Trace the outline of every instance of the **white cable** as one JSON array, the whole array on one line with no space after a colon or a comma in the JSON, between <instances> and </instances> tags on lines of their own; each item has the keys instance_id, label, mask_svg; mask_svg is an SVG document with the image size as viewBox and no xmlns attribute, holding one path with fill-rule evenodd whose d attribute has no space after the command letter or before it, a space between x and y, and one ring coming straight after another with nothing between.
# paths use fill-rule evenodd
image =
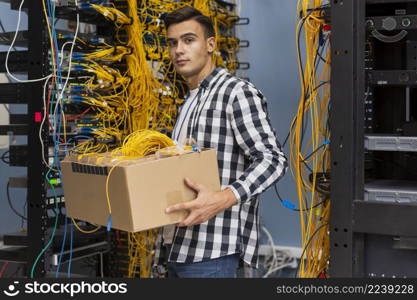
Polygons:
<instances>
[{"instance_id":1,"label":"white cable","mask_svg":"<svg viewBox=\"0 0 417 300\"><path fill-rule=\"evenodd\" d=\"M14 46L20 27L21 16L22 10L23 5L25 0L22 0L18 11L18 20L16 29L14 37L10 46L7 52L5 62L5 66L7 74L14 80L18 82L24 83L29 82L35 82L42 81L48 78L50 75L47 76L42 78L37 79L23 80L17 78L12 75L9 70L8 65L8 61L11 50Z\"/></svg>"},{"instance_id":2,"label":"white cable","mask_svg":"<svg viewBox=\"0 0 417 300\"><path fill-rule=\"evenodd\" d=\"M266 273L261 277L266 278L278 271L287 267L294 267L295 263L296 263L296 259L289 251L276 249L271 235L267 229L262 225L262 229L268 237L269 243L272 247L272 251L270 255L266 255L264 261L264 268L267 269Z\"/></svg>"},{"instance_id":3,"label":"white cable","mask_svg":"<svg viewBox=\"0 0 417 300\"><path fill-rule=\"evenodd\" d=\"M72 57L74 48L78 34L80 21L79 23L79 14L77 11L77 22L76 29L70 52L70 56L69 60L68 71L66 79L64 86L60 87L58 84L58 89L61 88L62 89L58 96L57 100L55 104L55 107L53 115L53 120L55 124L56 119L56 115L58 106L62 103L62 98L66 87L70 78L71 67L72 63ZM61 62L59 67L63 66L62 65L63 59L63 51L66 44L72 42L67 42L62 46L61 53ZM58 150L59 152L59 144L57 144ZM55 128L56 123L55 125L54 123L53 128ZM76 1L76 6L77 4L77 0ZM62 112L63 114L63 109Z\"/></svg>"},{"instance_id":4,"label":"white cable","mask_svg":"<svg viewBox=\"0 0 417 300\"><path fill-rule=\"evenodd\" d=\"M58 97L55 108L54 113L54 117L56 114L56 112L58 107L61 103L64 92L70 78L71 69L72 65L72 59L74 47L75 45L79 30L79 23L80 25L79 18L79 14L77 10L77 20L76 29L69 56L69 62L67 75L66 80ZM75 0L75 5L78 6L78 2L79 1ZM63 52L63 47L62 49L62 54ZM65 43L63 46L64 47Z\"/></svg>"},{"instance_id":5,"label":"white cable","mask_svg":"<svg viewBox=\"0 0 417 300\"><path fill-rule=\"evenodd\" d=\"M57 171L51 167L49 163L46 160L44 152L45 148L42 136L42 129L44 125L48 112L46 111L47 107L46 102L46 92L50 78L54 77L52 74L47 77L43 87L43 105L44 109L42 123L41 121L39 132L39 139L41 144L42 158L43 161L45 165L46 166L51 170ZM49 126L48 128L48 133L49 131Z\"/></svg>"},{"instance_id":6,"label":"white cable","mask_svg":"<svg viewBox=\"0 0 417 300\"><path fill-rule=\"evenodd\" d=\"M79 31L79 25L80 25L78 9L77 11L77 20L76 29L69 56L69 60L68 71L66 81L62 89L60 97L58 97L62 99L63 94L70 78L70 74L71 70L72 60L73 52L76 41ZM79 1L75 0L75 5L78 6L78 2Z\"/></svg>"},{"instance_id":7,"label":"white cable","mask_svg":"<svg viewBox=\"0 0 417 300\"><path fill-rule=\"evenodd\" d=\"M263 278L265 278L269 276L277 271L285 268L291 266L293 266L293 261L290 262L285 264L281 264L281 265L274 268L270 270L264 275L263 274ZM294 257L293 259L295 259Z\"/></svg>"},{"instance_id":8,"label":"white cable","mask_svg":"<svg viewBox=\"0 0 417 300\"><path fill-rule=\"evenodd\" d=\"M296 262L296 258L291 255L288 251L282 250L275 250L275 252L278 252L279 258L277 255L277 259L275 263L271 262L269 269L262 277L265 278L269 277L269 276L277 271L287 267L292 267L293 269Z\"/></svg>"},{"instance_id":9,"label":"white cable","mask_svg":"<svg viewBox=\"0 0 417 300\"><path fill-rule=\"evenodd\" d=\"M272 268L274 268L275 265L277 261L277 258L275 249L275 245L272 237L268 230L267 230L265 226L262 226L262 229L267 236L269 242L271 246L272 254L273 259L267 272L268 273L270 272Z\"/></svg>"},{"instance_id":10,"label":"white cable","mask_svg":"<svg viewBox=\"0 0 417 300\"><path fill-rule=\"evenodd\" d=\"M64 49L66 45L73 44L73 42L72 41L68 41L66 42L62 45L61 52L60 57L61 55L60 67L62 66L64 59L63 60L64 54Z\"/></svg>"}]
</instances>

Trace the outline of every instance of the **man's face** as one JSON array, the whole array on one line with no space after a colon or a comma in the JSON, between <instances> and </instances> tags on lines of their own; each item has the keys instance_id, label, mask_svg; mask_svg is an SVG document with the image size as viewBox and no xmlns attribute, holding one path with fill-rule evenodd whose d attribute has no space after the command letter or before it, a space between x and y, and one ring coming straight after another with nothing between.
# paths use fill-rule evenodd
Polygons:
<instances>
[{"instance_id":1,"label":"man's face","mask_svg":"<svg viewBox=\"0 0 417 300\"><path fill-rule=\"evenodd\" d=\"M209 62L211 54L214 50L215 41L214 37L206 38L203 26L193 19L172 25L168 29L167 34L167 38L169 49L169 53L177 72L186 78L194 76L199 74L207 64Z\"/></svg>"}]
</instances>

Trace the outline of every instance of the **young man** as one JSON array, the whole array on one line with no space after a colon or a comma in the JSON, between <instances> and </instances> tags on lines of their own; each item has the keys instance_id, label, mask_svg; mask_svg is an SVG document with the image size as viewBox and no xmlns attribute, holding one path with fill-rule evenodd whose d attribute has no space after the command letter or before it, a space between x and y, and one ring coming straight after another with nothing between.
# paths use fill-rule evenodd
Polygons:
<instances>
[{"instance_id":1,"label":"young man","mask_svg":"<svg viewBox=\"0 0 417 300\"><path fill-rule=\"evenodd\" d=\"M217 149L218 161L222 191L212 191L197 182L186 179L185 183L199 194L195 200L167 208L167 213L179 210L186 210L190 213L185 220L176 226L166 226L159 238L155 257L158 263L167 262L168 277L235 277L240 258L253 267L257 267L258 259L259 214L258 210L260 194L283 176L287 167L287 162L268 119L265 98L252 84L231 75L224 69L215 67L212 58L216 43L214 30L210 19L195 9L187 6L166 16L165 21L170 56L177 72L184 77L189 89L185 102L180 109L179 116L172 135L173 139L181 143L192 137L200 147Z\"/></svg>"}]
</instances>

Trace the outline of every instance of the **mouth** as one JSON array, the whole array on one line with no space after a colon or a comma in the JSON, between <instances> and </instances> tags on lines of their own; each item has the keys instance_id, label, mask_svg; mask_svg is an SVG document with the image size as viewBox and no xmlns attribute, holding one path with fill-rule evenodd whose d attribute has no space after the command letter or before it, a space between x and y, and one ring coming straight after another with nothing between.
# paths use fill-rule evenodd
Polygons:
<instances>
[{"instance_id":1,"label":"mouth","mask_svg":"<svg viewBox=\"0 0 417 300\"><path fill-rule=\"evenodd\" d=\"M176 60L176 64L180 66L182 66L186 64L189 60L182 59L180 60Z\"/></svg>"}]
</instances>

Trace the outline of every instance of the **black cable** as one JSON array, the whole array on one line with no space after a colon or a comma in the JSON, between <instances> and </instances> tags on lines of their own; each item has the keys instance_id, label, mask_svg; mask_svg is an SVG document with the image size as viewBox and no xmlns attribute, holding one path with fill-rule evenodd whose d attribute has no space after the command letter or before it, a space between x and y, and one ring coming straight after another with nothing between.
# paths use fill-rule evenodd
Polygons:
<instances>
[{"instance_id":1,"label":"black cable","mask_svg":"<svg viewBox=\"0 0 417 300\"><path fill-rule=\"evenodd\" d=\"M6 191L8 203L10 207L15 214L21 218L25 220L27 220L27 218L22 215L14 208L10 198L10 190L9 192L10 186L10 181L8 181Z\"/></svg>"},{"instance_id":2,"label":"black cable","mask_svg":"<svg viewBox=\"0 0 417 300\"><path fill-rule=\"evenodd\" d=\"M297 278L301 262L306 251L309 245L317 233L325 226L329 224L328 221L317 228L316 230L310 238L307 243L303 250L301 255L300 257L300 261L297 266L297 269L295 274L295 278Z\"/></svg>"},{"instance_id":3,"label":"black cable","mask_svg":"<svg viewBox=\"0 0 417 300\"><path fill-rule=\"evenodd\" d=\"M3 33L7 33L5 29L1 20L0 21L0 27ZM18 50L14 47L16 46L14 46L12 47L14 51L16 51ZM7 41L11 43L11 40L7 40ZM7 39L6 35L4 38Z\"/></svg>"},{"instance_id":4,"label":"black cable","mask_svg":"<svg viewBox=\"0 0 417 300\"><path fill-rule=\"evenodd\" d=\"M297 50L298 62L300 66L300 70L301 74L303 88L304 94L302 105L302 110L303 116L301 120L301 128L302 132L301 133L300 148L303 143L303 140L305 135L307 120L304 123L304 111L306 100L310 97L311 93L321 86L322 84L315 88L311 91L306 90L310 87L306 87L304 79L303 61L302 60L301 54L300 43L301 31L307 18L308 18L313 11L314 10L310 10L307 16L303 17L302 24L300 25L297 37L298 41L297 46ZM314 62L315 68L310 72L315 72L315 71L318 67L318 63L316 66L316 62ZM321 51L324 51L326 43L322 47ZM318 48L317 51L318 53L320 48ZM316 60L317 58L317 54L315 58ZM306 117L308 118L308 114ZM314 38L316 38L315 35ZM301 148L300 151L301 153Z\"/></svg>"},{"instance_id":5,"label":"black cable","mask_svg":"<svg viewBox=\"0 0 417 300\"><path fill-rule=\"evenodd\" d=\"M304 116L304 110L306 101L310 96L313 92L328 82L328 81L320 83L319 85L315 87L312 91L308 91L305 84L304 75L303 63L301 55L300 41L302 28L303 28L306 20L314 10L310 10L306 16L302 18L302 22L299 28L297 35L298 42L297 45L297 55L302 81L302 85L304 93L304 96L302 100L302 108L303 116L301 120L301 128L302 132L301 133L300 148L301 148L305 134L306 129L307 125L307 119L305 122L304 117L308 118L308 115ZM282 145L283 149L284 148L289 138L291 131L296 123L294 122L291 127ZM312 170L304 160L300 161L312 172ZM321 52L323 52L326 47L327 41L321 47ZM318 68L319 64L316 64L316 60L314 63L315 67L312 71L313 72ZM282 201L281 197L280 197L275 185L274 185L278 198ZM319 53L320 46L317 50L318 54ZM296 121L298 116L296 116L295 121ZM303 181L302 183L304 187L305 186Z\"/></svg>"},{"instance_id":6,"label":"black cable","mask_svg":"<svg viewBox=\"0 0 417 300\"><path fill-rule=\"evenodd\" d=\"M0 21L0 27L3 33L6 33L6 31L1 20ZM11 113L11 112L7 106L6 104L3 104L4 107L9 114ZM12 42L8 39L7 38L5 35L3 40L7 42L11 42L10 43ZM13 50L16 51L18 50L13 46Z\"/></svg>"},{"instance_id":7,"label":"black cable","mask_svg":"<svg viewBox=\"0 0 417 300\"><path fill-rule=\"evenodd\" d=\"M306 115L304 114L305 104L307 100L313 92L328 82L322 82L312 90L308 92L309 87L306 87L304 79L304 71L302 67L303 61L302 63L300 44L301 31L304 25L305 21L311 13L311 10L308 15L304 17L299 29L297 39L298 39L297 50L298 58L298 62L300 65L300 69L302 81L304 92L304 96L302 100L302 110L303 116L301 120L301 127L302 133L301 131L300 148L301 153L301 149L305 135L307 124L308 121L304 119L307 118L308 120L308 114ZM312 172L311 168L308 165L305 160L301 160L308 169ZM314 63L315 67L312 71L313 72L316 70L319 64ZM324 51L325 47L322 47L321 51ZM304 182L301 183L305 188ZM287 141L288 135L285 141L285 144ZM298 167L301 168L301 163ZM299 171L301 174L301 169ZM315 59L317 59L317 55L316 57ZM307 203L306 204L307 207Z\"/></svg>"},{"instance_id":8,"label":"black cable","mask_svg":"<svg viewBox=\"0 0 417 300\"><path fill-rule=\"evenodd\" d=\"M0 160L7 164L10 164L10 154L7 158L6 155L11 153L10 152L8 149L7 151L6 151L1 155ZM5 160L8 159L7 161Z\"/></svg>"},{"instance_id":9,"label":"black cable","mask_svg":"<svg viewBox=\"0 0 417 300\"><path fill-rule=\"evenodd\" d=\"M309 91L310 87L310 85L306 86L305 84L304 77L304 71L302 67L302 63L300 44L301 31L304 25L305 21L310 15L313 11L309 11L309 12L306 17L303 18L303 21L299 29L297 39L298 37L298 44L297 42L298 50L297 48L298 54L298 58L300 66L303 86L304 91L304 95L302 105L302 112L303 116L301 120L301 127L302 133L301 131L300 148L300 153L301 151L301 146L303 143L304 138L307 125L308 121L308 115L304 115L305 104L307 100L310 96L313 91ZM313 63L314 68L311 70L311 74L315 74L314 73L318 67L318 63L316 66L317 55L314 62ZM316 36L312 37L314 38L313 43L315 42L316 38ZM307 118L307 120L304 121L304 118ZM318 47L317 52L319 49ZM323 47L322 52L324 49Z\"/></svg>"},{"instance_id":10,"label":"black cable","mask_svg":"<svg viewBox=\"0 0 417 300\"><path fill-rule=\"evenodd\" d=\"M299 162L301 162L306 166L304 167L308 167L307 168L310 172L314 172L313 171L307 163L308 162L306 162L302 160Z\"/></svg>"},{"instance_id":11,"label":"black cable","mask_svg":"<svg viewBox=\"0 0 417 300\"><path fill-rule=\"evenodd\" d=\"M300 44L300 39L302 27L304 26L305 21L307 18L311 13L311 11L304 19L303 17L303 21L299 29L298 36L298 57L300 66L302 81L303 86L304 96L302 100L302 111L301 128L300 151L301 153L301 149L303 142L304 136L308 122L308 120L304 120L304 118L308 118L308 114L306 115L304 114L305 104L307 99L308 90L307 92L308 87L305 85L304 76L304 71L302 67L302 62ZM311 170L307 165L306 166ZM301 170L299 170L300 172L301 174ZM313 69L312 72L314 71ZM300 167L301 169L301 164Z\"/></svg>"},{"instance_id":12,"label":"black cable","mask_svg":"<svg viewBox=\"0 0 417 300\"><path fill-rule=\"evenodd\" d=\"M298 63L299 63L302 82L302 84L304 96L302 100L302 112L303 116L301 120L301 125L302 133L300 145L301 148L304 132L304 112L306 99L305 95L307 95L307 88L305 84L305 79L303 65L303 60L302 62L300 43L301 32L306 20L309 16L312 13L310 12L306 15L308 16L303 17L302 22L299 28L297 38L298 39L297 48Z\"/></svg>"},{"instance_id":13,"label":"black cable","mask_svg":"<svg viewBox=\"0 0 417 300\"><path fill-rule=\"evenodd\" d=\"M317 61L317 64L316 69L321 61L325 63L325 64L329 64L329 62L323 57L323 53L326 48L329 41L328 39L322 44L324 45L319 46L316 51L315 62L316 63ZM319 58L318 60L316 59Z\"/></svg>"},{"instance_id":14,"label":"black cable","mask_svg":"<svg viewBox=\"0 0 417 300\"><path fill-rule=\"evenodd\" d=\"M314 180L316 181L315 188L316 191L321 194L327 199L330 195L330 174L325 172L321 173L311 173L309 176L309 180L311 184L312 184ZM325 177L328 176L327 178Z\"/></svg>"},{"instance_id":15,"label":"black cable","mask_svg":"<svg viewBox=\"0 0 417 300\"><path fill-rule=\"evenodd\" d=\"M287 142L290 135L291 130L289 130L289 131L285 139L283 145L282 143L282 148L284 148ZM291 129L294 127L292 125Z\"/></svg>"},{"instance_id":16,"label":"black cable","mask_svg":"<svg viewBox=\"0 0 417 300\"><path fill-rule=\"evenodd\" d=\"M317 56L321 59L319 60L323 61L325 64L329 64L329 63L324 57L323 59L322 53L325 48L324 46L321 52L320 53L317 48ZM325 45L328 43L326 42L324 45Z\"/></svg>"},{"instance_id":17,"label":"black cable","mask_svg":"<svg viewBox=\"0 0 417 300\"><path fill-rule=\"evenodd\" d=\"M304 74L303 63L301 55L300 41L301 31L307 18L311 13L310 13L305 17L303 17L302 22L299 28L297 36L298 41L297 46L297 57L300 68L300 71L302 80L302 84L304 92L306 91L306 89L304 79Z\"/></svg>"},{"instance_id":18,"label":"black cable","mask_svg":"<svg viewBox=\"0 0 417 300\"><path fill-rule=\"evenodd\" d=\"M309 114L303 114L301 122L301 130L300 145L300 149L299 150L301 154L301 151L305 135L306 130L309 123ZM309 98L305 97L305 99L303 103ZM304 107L303 106L303 111L304 111Z\"/></svg>"},{"instance_id":19,"label":"black cable","mask_svg":"<svg viewBox=\"0 0 417 300\"><path fill-rule=\"evenodd\" d=\"M322 81L321 83L314 88L311 92L312 93L314 92L323 86L323 85L328 84L331 82L329 81ZM307 100L309 98L311 94L307 94L309 95L306 95Z\"/></svg>"},{"instance_id":20,"label":"black cable","mask_svg":"<svg viewBox=\"0 0 417 300\"><path fill-rule=\"evenodd\" d=\"M315 87L313 90L309 91L310 89L310 85L306 86L305 89L306 89L304 93L305 95L303 101L303 115L302 124L301 128L302 128L300 143L300 148L303 143L304 138L309 116L307 113L306 117L305 115L306 119L304 122L304 106L306 101L310 98L311 94L319 88L325 83L323 82L322 83ZM318 56L316 54L313 64L314 68L311 71L311 76L315 73L318 68L320 64L320 60L317 59ZM319 53L319 49L320 51L320 48L322 53L326 48L327 40L323 45L318 47L316 51L318 55ZM313 44L315 42L316 38L316 36L314 36ZM303 78L303 84L304 82L304 76ZM329 82L330 81L325 81L325 82ZM299 35L298 40L300 37Z\"/></svg>"},{"instance_id":21,"label":"black cable","mask_svg":"<svg viewBox=\"0 0 417 300\"><path fill-rule=\"evenodd\" d=\"M3 104L4 107L6 111L10 114L11 113L9 109L6 104Z\"/></svg>"},{"instance_id":22,"label":"black cable","mask_svg":"<svg viewBox=\"0 0 417 300\"><path fill-rule=\"evenodd\" d=\"M13 273L8 276L8 278L14 278L22 268L22 265L19 265Z\"/></svg>"},{"instance_id":23,"label":"black cable","mask_svg":"<svg viewBox=\"0 0 417 300\"><path fill-rule=\"evenodd\" d=\"M318 151L322 148L328 145L329 144L322 144L321 146L317 147L314 151L304 158L304 160L301 160L301 162L305 162Z\"/></svg>"},{"instance_id":24,"label":"black cable","mask_svg":"<svg viewBox=\"0 0 417 300\"><path fill-rule=\"evenodd\" d=\"M3 32L6 33L6 31L1 20L0 21L0 26Z\"/></svg>"},{"instance_id":25,"label":"black cable","mask_svg":"<svg viewBox=\"0 0 417 300\"><path fill-rule=\"evenodd\" d=\"M327 7L324 4L323 6L313 9L309 9L307 14L305 17L299 16L302 18L302 22L299 28L297 36L298 41L297 46L297 52L298 62L300 67L302 82L305 93L306 95L307 93L306 88L304 80L304 74L303 63L301 55L300 41L301 33L303 27L306 20L314 11L321 10ZM325 48L324 46L323 49ZM318 48L317 51L319 50Z\"/></svg>"},{"instance_id":26,"label":"black cable","mask_svg":"<svg viewBox=\"0 0 417 300\"><path fill-rule=\"evenodd\" d=\"M311 8L307 9L308 12L321 11L325 10L330 8L332 6L329 4L324 4L320 6L315 8ZM301 16L302 16L303 11L301 9L299 12L300 17ZM319 16L319 18L323 18L323 16Z\"/></svg>"},{"instance_id":27,"label":"black cable","mask_svg":"<svg viewBox=\"0 0 417 300\"><path fill-rule=\"evenodd\" d=\"M312 92L316 91L318 89L324 85L330 83L330 81L324 81L322 82L314 88ZM283 149L285 146L288 141L290 134L290 132L292 131L290 130L287 135L282 145ZM291 126L291 129L295 128L294 127L294 126L295 123ZM307 99L310 95L306 95ZM295 121L297 120L297 115L295 118Z\"/></svg>"},{"instance_id":28,"label":"black cable","mask_svg":"<svg viewBox=\"0 0 417 300\"><path fill-rule=\"evenodd\" d=\"M327 131L330 132L330 128L331 126L330 122L331 116L331 99L330 99L327 106L327 117L328 115L326 123Z\"/></svg>"},{"instance_id":29,"label":"black cable","mask_svg":"<svg viewBox=\"0 0 417 300\"><path fill-rule=\"evenodd\" d=\"M305 132L306 128L304 128L304 113L305 103L309 96L317 89L329 82L323 82L318 86L314 88L311 92L307 91L307 88L305 84L304 77L303 60L302 62L300 44L301 31L307 18L314 10L310 10L306 17L303 17L302 24L300 25L297 37L298 40L297 49L298 62L300 66L300 70L301 74L303 91L304 91L304 96L302 100L302 107L303 117L301 121L301 125L302 133L301 137L300 146L301 147ZM301 255L300 260L303 259L306 250L311 242L313 238L319 231L324 226L328 223L321 225L313 234L310 238L305 247ZM327 200L325 199L317 204L309 208L302 210L296 209L292 209L295 211L305 211L317 207ZM325 145L323 144L305 159L301 160L310 171L312 169L306 164L305 160ZM277 195L282 204L283 201L278 191L276 184L274 184L274 188ZM284 141L283 146L284 147L288 140L290 135L291 129L287 135ZM326 62L319 53L319 49L317 49L317 53L322 60ZM295 275L296 278L299 271L299 263ZM316 69L319 64L314 64ZM294 127L295 121L291 128L292 129ZM320 51L324 51L324 46Z\"/></svg>"},{"instance_id":30,"label":"black cable","mask_svg":"<svg viewBox=\"0 0 417 300\"><path fill-rule=\"evenodd\" d=\"M26 217L27 207L27 202L26 200L23 208L23 212L25 213L23 213L24 217ZM24 221L26 220L22 219L21 222L21 228L25 227L24 226Z\"/></svg>"}]
</instances>

